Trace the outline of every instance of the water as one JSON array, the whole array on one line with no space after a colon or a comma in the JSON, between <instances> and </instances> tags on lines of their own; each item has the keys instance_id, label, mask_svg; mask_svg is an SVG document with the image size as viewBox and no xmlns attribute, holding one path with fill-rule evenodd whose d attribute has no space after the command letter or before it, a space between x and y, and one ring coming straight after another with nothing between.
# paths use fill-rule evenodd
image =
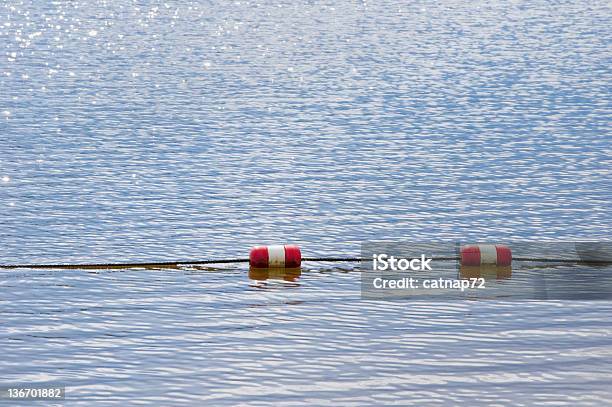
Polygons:
<instances>
[{"instance_id":1,"label":"water","mask_svg":"<svg viewBox=\"0 0 612 407\"><path fill-rule=\"evenodd\" d=\"M245 256L250 245L283 242L300 243L305 255L357 255L363 239L461 240L540 239L587 240L610 239L612 228L610 101L610 5L606 2L344 2L140 2L61 3L17 1L0 3L0 263L154 261ZM5 352L0 367L2 383L60 381L68 387L69 405L170 405L259 403L360 404L456 404L467 400L514 405L601 405L610 401L611 307L607 302L544 301L538 302L477 301L406 303L361 300L359 275L348 265L312 264L293 282L249 280L245 267L229 267L223 270L5 271L0 277L1 346Z\"/></svg>"}]
</instances>

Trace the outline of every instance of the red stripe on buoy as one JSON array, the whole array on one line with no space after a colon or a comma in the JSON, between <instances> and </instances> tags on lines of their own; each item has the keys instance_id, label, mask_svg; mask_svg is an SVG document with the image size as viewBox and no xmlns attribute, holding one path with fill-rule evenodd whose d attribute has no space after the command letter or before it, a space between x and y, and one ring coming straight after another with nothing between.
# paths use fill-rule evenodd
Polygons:
<instances>
[{"instance_id":1,"label":"red stripe on buoy","mask_svg":"<svg viewBox=\"0 0 612 407\"><path fill-rule=\"evenodd\" d=\"M480 250L478 246L474 245L470 246L465 246L461 248L460 254L461 264L465 266L480 266L481 262Z\"/></svg>"},{"instance_id":2,"label":"red stripe on buoy","mask_svg":"<svg viewBox=\"0 0 612 407\"><path fill-rule=\"evenodd\" d=\"M268 267L269 261L268 251L267 246L256 246L251 249L249 259L250 266L254 267L263 268Z\"/></svg>"},{"instance_id":3,"label":"red stripe on buoy","mask_svg":"<svg viewBox=\"0 0 612 407\"><path fill-rule=\"evenodd\" d=\"M497 263L495 263L499 266L510 266L512 261L512 255L511 250L509 247L502 245L496 245L497 257Z\"/></svg>"},{"instance_id":4,"label":"red stripe on buoy","mask_svg":"<svg viewBox=\"0 0 612 407\"><path fill-rule=\"evenodd\" d=\"M285 245L285 268L296 268L301 266L301 253L300 248L296 245Z\"/></svg>"}]
</instances>

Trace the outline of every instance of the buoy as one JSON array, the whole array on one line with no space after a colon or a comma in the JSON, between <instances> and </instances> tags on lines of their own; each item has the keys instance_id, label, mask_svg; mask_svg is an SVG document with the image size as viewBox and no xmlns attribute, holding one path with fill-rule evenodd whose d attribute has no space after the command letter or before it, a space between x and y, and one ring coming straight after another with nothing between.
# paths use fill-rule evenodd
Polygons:
<instances>
[{"instance_id":1,"label":"buoy","mask_svg":"<svg viewBox=\"0 0 612 407\"><path fill-rule=\"evenodd\" d=\"M301 266L301 253L300 248L296 245L271 245L269 246L257 246L252 248L250 252L249 261L251 267L262 268L296 268Z\"/></svg>"},{"instance_id":2,"label":"buoy","mask_svg":"<svg viewBox=\"0 0 612 407\"><path fill-rule=\"evenodd\" d=\"M461 247L460 252L461 265L466 266L478 266L486 264L501 266L507 266L511 265L512 259L511 249L504 245L479 244L477 245L469 245Z\"/></svg>"}]
</instances>

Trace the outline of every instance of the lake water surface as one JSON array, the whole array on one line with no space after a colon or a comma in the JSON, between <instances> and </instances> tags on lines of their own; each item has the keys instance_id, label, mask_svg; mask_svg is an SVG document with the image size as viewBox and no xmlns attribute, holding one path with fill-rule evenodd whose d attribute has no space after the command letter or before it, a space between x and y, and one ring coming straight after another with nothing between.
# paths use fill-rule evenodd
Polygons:
<instances>
[{"instance_id":1,"label":"lake water surface","mask_svg":"<svg viewBox=\"0 0 612 407\"><path fill-rule=\"evenodd\" d=\"M611 38L612 10L606 1L549 2L429 1L126 2L109 0L96 3L21 1L0 3L0 264L150 261L246 257L251 245L288 242L301 245L305 256L357 256L362 241L375 239L491 241L506 240L610 240L612 229ZM603 406L612 400L612 303L599 301L483 299L452 301L374 301L360 298L360 274L354 264L310 263L294 278L256 279L246 267L115 270L5 270L0 273L0 383L60 382L67 386L66 405L328 404L333 405L454 405L461 404ZM507 282L538 274L521 265ZM561 268L568 281L583 268ZM592 269L607 282L609 268Z\"/></svg>"}]
</instances>

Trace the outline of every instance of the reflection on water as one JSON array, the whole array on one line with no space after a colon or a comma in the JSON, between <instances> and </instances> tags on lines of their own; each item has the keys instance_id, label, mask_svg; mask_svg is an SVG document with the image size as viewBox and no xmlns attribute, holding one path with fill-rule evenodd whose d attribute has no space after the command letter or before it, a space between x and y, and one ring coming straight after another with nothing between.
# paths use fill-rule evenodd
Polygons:
<instances>
[{"instance_id":1,"label":"reflection on water","mask_svg":"<svg viewBox=\"0 0 612 407\"><path fill-rule=\"evenodd\" d=\"M297 281L301 275L301 268L255 268L251 267L248 273L248 277L252 280L262 281L269 280L282 280L286 281L293 282Z\"/></svg>"},{"instance_id":2,"label":"reflection on water","mask_svg":"<svg viewBox=\"0 0 612 407\"><path fill-rule=\"evenodd\" d=\"M512 266L498 266L492 265L470 266L463 266L463 264L460 268L460 277L464 279L477 278L483 278L486 280L498 280L507 279L512 276Z\"/></svg>"}]
</instances>

